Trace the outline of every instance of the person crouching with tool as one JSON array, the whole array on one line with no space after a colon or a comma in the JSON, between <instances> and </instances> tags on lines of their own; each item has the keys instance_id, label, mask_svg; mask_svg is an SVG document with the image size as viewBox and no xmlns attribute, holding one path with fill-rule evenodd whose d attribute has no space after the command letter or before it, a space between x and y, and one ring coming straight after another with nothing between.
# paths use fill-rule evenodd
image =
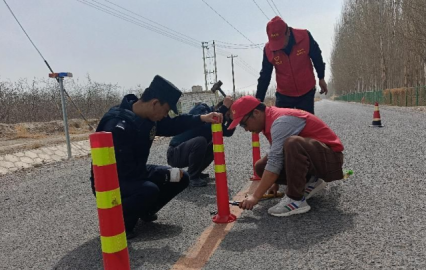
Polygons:
<instances>
[{"instance_id":1,"label":"person crouching with tool","mask_svg":"<svg viewBox=\"0 0 426 270\"><path fill-rule=\"evenodd\" d=\"M149 222L157 219L156 213L178 194L184 190L189 184L189 175L177 168L155 165L148 165L147 161L155 136L174 136L195 127L199 127L206 123L221 123L223 118L222 114L214 112L204 115L181 115L171 118L167 115L171 109L177 114L178 113L176 104L181 96L181 91L168 81L157 75L139 99L133 94L126 95L119 106L112 107L102 118L95 132L107 131L112 133L122 202L124 220L127 237L131 238L136 235L133 230L139 219ZM92 167L91 182L92 190L95 195L93 171Z\"/></svg>"},{"instance_id":2,"label":"person crouching with tool","mask_svg":"<svg viewBox=\"0 0 426 270\"><path fill-rule=\"evenodd\" d=\"M275 216L288 216L307 212L311 209L306 200L325 187L327 182L343 179L343 152L344 148L339 138L325 123L313 114L298 109L267 107L257 99L251 96L244 96L234 102L231 108L234 119L229 128L235 128L238 124L247 131L258 133L262 132L266 137L271 145L269 154L258 161L255 165L256 172L261 178L260 182L255 191L239 204L240 209L252 210L266 192L276 192L279 184L287 185L286 194L278 204L268 210L269 214Z\"/></svg>"},{"instance_id":3,"label":"person crouching with tool","mask_svg":"<svg viewBox=\"0 0 426 270\"><path fill-rule=\"evenodd\" d=\"M208 185L206 179L210 175L201 173L212 163L214 157L213 152L211 123L205 123L205 124L197 128L192 129L173 137L170 142L167 154L167 161L170 166L181 168L188 167L188 171L190 179L190 186L195 187L203 187ZM215 111L224 115L223 128L223 136L229 137L233 135L235 129L227 130L231 123L229 107L230 108L234 100L230 96L226 96L223 101L220 102L215 106L210 107L204 103L199 104L190 110L189 114L206 114Z\"/></svg>"}]
</instances>

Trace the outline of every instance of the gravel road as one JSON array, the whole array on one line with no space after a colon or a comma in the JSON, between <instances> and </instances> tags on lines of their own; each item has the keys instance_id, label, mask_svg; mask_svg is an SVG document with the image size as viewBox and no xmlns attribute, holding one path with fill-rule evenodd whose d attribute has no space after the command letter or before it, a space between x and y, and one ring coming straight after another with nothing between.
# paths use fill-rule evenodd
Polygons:
<instances>
[{"instance_id":1,"label":"gravel road","mask_svg":"<svg viewBox=\"0 0 426 270\"><path fill-rule=\"evenodd\" d=\"M381 107L381 115L384 128L370 128L374 107L369 105L326 101L316 102L316 113L337 132L345 146L345 168L353 169L355 174L349 180L332 182L325 190L309 200L312 210L306 214L283 218L267 216L266 210L278 201L264 201L253 211L244 212L207 263L203 269L426 269L426 217L425 213L426 187L423 179L426 174L426 113L405 108ZM91 192L88 178L90 162L88 158L81 158L10 174L0 177L0 199L2 206L0 220L2 227L0 234L0 269L102 269L102 259L98 234L96 205ZM188 188L159 213L159 220L151 224L141 223L137 226L140 236L128 243L132 269L170 269L211 223L210 211L215 210L215 185L212 179L207 188ZM230 196L234 195L244 187L251 173L251 134L239 129L233 137L225 140L225 146ZM151 154L150 163L165 164L168 139L163 139L155 142ZM261 136L262 154L267 150L265 138ZM213 177L211 165L208 170Z\"/></svg>"}]
</instances>

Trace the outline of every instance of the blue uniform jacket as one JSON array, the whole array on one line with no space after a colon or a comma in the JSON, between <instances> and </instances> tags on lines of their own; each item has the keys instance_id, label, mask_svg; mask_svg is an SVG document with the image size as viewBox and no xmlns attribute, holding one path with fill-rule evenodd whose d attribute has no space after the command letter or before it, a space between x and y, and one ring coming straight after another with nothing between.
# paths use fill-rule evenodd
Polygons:
<instances>
[{"instance_id":1,"label":"blue uniform jacket","mask_svg":"<svg viewBox=\"0 0 426 270\"><path fill-rule=\"evenodd\" d=\"M143 181L148 180L146 166L151 147L155 136L173 136L186 131L191 128L203 125L199 115L192 115L186 114L177 116L173 118L167 117L160 121L154 122L148 119L143 119L133 113L132 106L138 99L135 95L131 94L125 96L119 106L112 107L103 117L98 126L96 132L101 131L112 132L120 187L129 181ZM156 171L151 177L166 181L169 173L166 169ZM93 171L92 172L91 180L93 191L94 187Z\"/></svg>"}]
</instances>

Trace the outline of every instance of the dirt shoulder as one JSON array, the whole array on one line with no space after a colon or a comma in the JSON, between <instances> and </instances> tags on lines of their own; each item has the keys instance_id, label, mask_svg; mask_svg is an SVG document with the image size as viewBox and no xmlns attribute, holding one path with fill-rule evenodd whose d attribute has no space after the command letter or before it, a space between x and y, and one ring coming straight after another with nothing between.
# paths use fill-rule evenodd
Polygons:
<instances>
[{"instance_id":1,"label":"dirt shoulder","mask_svg":"<svg viewBox=\"0 0 426 270\"><path fill-rule=\"evenodd\" d=\"M51 121L49 122L19 123L20 124L4 124L0 123L0 155L3 155L28 150L35 149L46 146L65 143L66 140L62 121ZM69 122L69 130L71 142L74 142L88 139L88 137L92 132L91 128L82 120L78 119L71 119ZM96 126L98 120L92 119L88 121L92 126Z\"/></svg>"},{"instance_id":2,"label":"dirt shoulder","mask_svg":"<svg viewBox=\"0 0 426 270\"><path fill-rule=\"evenodd\" d=\"M62 144L66 142L63 125L63 121L52 121L48 122L40 122L11 124L4 124L0 123L0 156L13 153L59 144ZM87 140L92 131L86 122L80 119L69 119L69 130L71 141L72 142ZM388 107L403 111L413 111L426 113L426 106L412 107L399 107L382 105L381 107ZM99 120L95 119L90 119L89 122L95 128Z\"/></svg>"}]
</instances>

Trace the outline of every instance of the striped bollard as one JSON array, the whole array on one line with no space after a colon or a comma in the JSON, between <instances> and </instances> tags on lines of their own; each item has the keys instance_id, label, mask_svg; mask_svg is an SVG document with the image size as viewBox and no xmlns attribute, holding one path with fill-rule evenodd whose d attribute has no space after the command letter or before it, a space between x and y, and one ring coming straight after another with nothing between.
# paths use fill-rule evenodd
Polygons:
<instances>
[{"instance_id":1,"label":"striped bollard","mask_svg":"<svg viewBox=\"0 0 426 270\"><path fill-rule=\"evenodd\" d=\"M214 154L215 174L217 201L218 212L213 218L213 222L218 223L228 223L232 222L236 220L236 216L230 213L229 200L227 181L226 169L224 149L223 139L222 124L221 123L217 124L211 124L212 130L213 150Z\"/></svg>"},{"instance_id":2,"label":"striped bollard","mask_svg":"<svg viewBox=\"0 0 426 270\"><path fill-rule=\"evenodd\" d=\"M259 134L253 132L252 135L252 150L253 168L253 176L250 177L250 180L254 181L258 181L262 179L256 174L255 165L257 161L261 158L260 153L260 141Z\"/></svg>"},{"instance_id":3,"label":"striped bollard","mask_svg":"<svg viewBox=\"0 0 426 270\"><path fill-rule=\"evenodd\" d=\"M103 255L104 269L108 270L117 269L130 269L130 264L121 202L121 198L118 178L116 164L114 147L112 137L112 133L108 132L98 132L90 135L90 142L96 193L96 199L98 211L101 245Z\"/></svg>"}]
</instances>

